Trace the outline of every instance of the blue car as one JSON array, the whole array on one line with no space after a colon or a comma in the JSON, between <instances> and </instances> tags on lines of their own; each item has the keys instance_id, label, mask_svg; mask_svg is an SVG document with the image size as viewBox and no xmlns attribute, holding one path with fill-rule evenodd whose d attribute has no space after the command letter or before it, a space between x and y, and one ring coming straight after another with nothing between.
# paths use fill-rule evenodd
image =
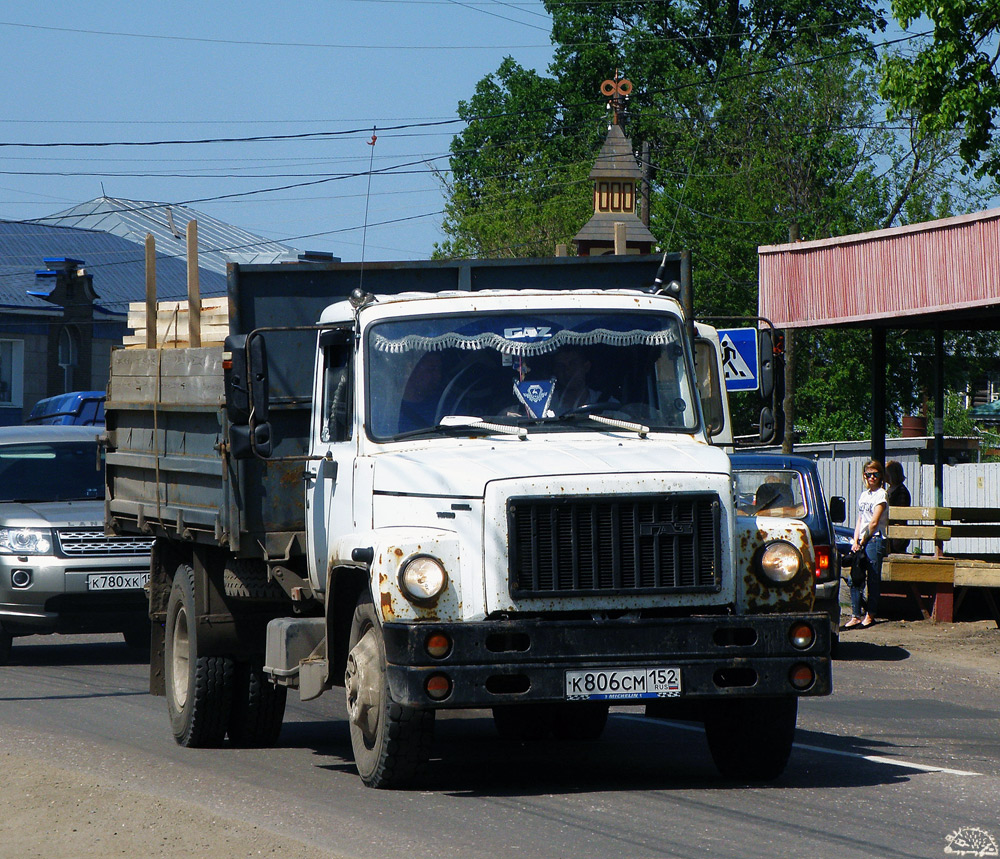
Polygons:
<instances>
[{"instance_id":1,"label":"blue car","mask_svg":"<svg viewBox=\"0 0 1000 859\"><path fill-rule=\"evenodd\" d=\"M104 404L106 396L104 391L77 391L42 399L36 403L25 423L29 425L60 425L105 426L104 410Z\"/></svg>"},{"instance_id":2,"label":"blue car","mask_svg":"<svg viewBox=\"0 0 1000 859\"><path fill-rule=\"evenodd\" d=\"M834 645L838 642L841 612L839 597L842 554L835 525L846 520L846 501L837 495L826 501L817 467L813 460L806 457L774 453L738 453L730 455L735 485L737 512L742 515L779 516L799 519L808 526L813 544L816 564L815 575L815 609L829 614Z\"/></svg>"}]
</instances>

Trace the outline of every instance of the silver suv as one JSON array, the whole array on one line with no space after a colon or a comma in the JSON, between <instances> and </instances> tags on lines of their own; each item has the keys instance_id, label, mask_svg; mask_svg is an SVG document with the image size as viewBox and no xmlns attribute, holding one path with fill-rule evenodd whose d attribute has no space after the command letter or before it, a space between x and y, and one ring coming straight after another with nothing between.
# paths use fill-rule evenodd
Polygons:
<instances>
[{"instance_id":1,"label":"silver suv","mask_svg":"<svg viewBox=\"0 0 1000 859\"><path fill-rule=\"evenodd\" d=\"M149 647L148 605L144 587L148 583L151 540L129 537L106 537L104 531L104 462L98 439L100 428L72 426L32 426L24 427L0 427L0 665L9 660L13 637L42 633L122 632L129 646Z\"/></svg>"}]
</instances>

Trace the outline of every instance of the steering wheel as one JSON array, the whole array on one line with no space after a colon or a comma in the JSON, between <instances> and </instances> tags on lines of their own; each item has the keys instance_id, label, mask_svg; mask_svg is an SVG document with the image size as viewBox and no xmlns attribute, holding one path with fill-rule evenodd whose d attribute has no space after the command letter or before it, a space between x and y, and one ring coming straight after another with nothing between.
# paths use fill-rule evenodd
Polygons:
<instances>
[{"instance_id":1,"label":"steering wheel","mask_svg":"<svg viewBox=\"0 0 1000 859\"><path fill-rule=\"evenodd\" d=\"M462 368L446 385L439 399L435 413L435 424L439 423L444 415L454 413L454 407L461 403L471 390L480 385L486 386L488 382L488 376L484 378L482 374L490 367L486 361L478 360L471 363ZM464 386L458 391L460 383Z\"/></svg>"}]
</instances>

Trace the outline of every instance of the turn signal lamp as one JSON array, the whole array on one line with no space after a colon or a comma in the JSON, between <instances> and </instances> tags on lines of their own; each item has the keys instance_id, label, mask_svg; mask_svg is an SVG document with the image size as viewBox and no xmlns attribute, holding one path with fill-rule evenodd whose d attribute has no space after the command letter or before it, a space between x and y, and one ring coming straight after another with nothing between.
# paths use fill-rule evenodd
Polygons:
<instances>
[{"instance_id":1,"label":"turn signal lamp","mask_svg":"<svg viewBox=\"0 0 1000 859\"><path fill-rule=\"evenodd\" d=\"M442 674L433 674L427 679L425 687L427 694L431 699L440 701L448 697L451 691L451 682L447 676Z\"/></svg>"},{"instance_id":2,"label":"turn signal lamp","mask_svg":"<svg viewBox=\"0 0 1000 859\"><path fill-rule=\"evenodd\" d=\"M797 690L802 691L808 689L815 681L815 675L811 667L805 664L800 663L792 667L789 673L789 683Z\"/></svg>"},{"instance_id":3,"label":"turn signal lamp","mask_svg":"<svg viewBox=\"0 0 1000 859\"><path fill-rule=\"evenodd\" d=\"M813 643L815 639L815 635L814 631L810 625L806 623L797 623L792 626L789 635L789 639L793 646L800 650L804 650L810 647Z\"/></svg>"},{"instance_id":4,"label":"turn signal lamp","mask_svg":"<svg viewBox=\"0 0 1000 859\"><path fill-rule=\"evenodd\" d=\"M433 633L427 639L425 645L426 652L432 657L436 659L441 659L448 655L451 649L451 642L447 635L440 633Z\"/></svg>"}]
</instances>

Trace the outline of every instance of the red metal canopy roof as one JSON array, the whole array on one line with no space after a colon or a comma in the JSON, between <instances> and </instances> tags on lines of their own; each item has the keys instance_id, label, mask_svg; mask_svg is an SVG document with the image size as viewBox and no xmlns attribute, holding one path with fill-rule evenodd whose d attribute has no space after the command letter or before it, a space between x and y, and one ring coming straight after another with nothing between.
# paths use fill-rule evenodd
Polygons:
<instances>
[{"instance_id":1,"label":"red metal canopy roof","mask_svg":"<svg viewBox=\"0 0 1000 859\"><path fill-rule=\"evenodd\" d=\"M843 237L759 247L759 313L780 328L801 328L838 325L851 325L908 327L936 323L996 327L1000 306L1000 208L972 214Z\"/></svg>"}]
</instances>

